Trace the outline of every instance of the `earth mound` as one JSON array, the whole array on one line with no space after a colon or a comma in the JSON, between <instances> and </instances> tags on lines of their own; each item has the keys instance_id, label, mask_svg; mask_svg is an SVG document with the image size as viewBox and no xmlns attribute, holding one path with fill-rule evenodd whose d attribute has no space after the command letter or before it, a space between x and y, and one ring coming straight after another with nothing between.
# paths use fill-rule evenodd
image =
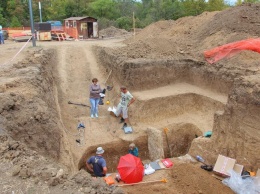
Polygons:
<instances>
[{"instance_id":1,"label":"earth mound","mask_svg":"<svg viewBox=\"0 0 260 194\"><path fill-rule=\"evenodd\" d=\"M125 37L131 35L131 33L123 29L119 29L113 26L109 27L105 29L100 30L99 34L101 38L102 37L106 37L104 38L111 37Z\"/></svg>"}]
</instances>

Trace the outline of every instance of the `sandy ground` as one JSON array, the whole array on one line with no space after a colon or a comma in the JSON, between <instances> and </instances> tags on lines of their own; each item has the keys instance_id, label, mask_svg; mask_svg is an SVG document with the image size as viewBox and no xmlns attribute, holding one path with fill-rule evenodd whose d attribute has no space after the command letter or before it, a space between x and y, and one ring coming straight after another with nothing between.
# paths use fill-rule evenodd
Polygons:
<instances>
[{"instance_id":1,"label":"sandy ground","mask_svg":"<svg viewBox=\"0 0 260 194\"><path fill-rule=\"evenodd\" d=\"M88 87L93 77L97 77L102 86L108 75L98 64L91 46L98 45L105 47L121 47L123 44L121 39L111 39L109 40L104 40L77 42L37 42L37 47L44 49L55 49L55 57L54 70L53 74L55 79L54 96L57 104L58 116L61 122L61 127L63 130L63 144L59 162L67 166L70 171L75 173L80 166L79 162L86 151L92 149L92 153L99 145L113 144L115 142L114 146L120 146L121 153L127 153L128 142L134 141L139 137L144 135L148 124L132 122L134 130L134 134L124 134L117 119L111 116L107 111L108 105L100 106L100 114L99 118L90 118L89 108L85 107L68 104L68 101L89 104L88 95ZM199 163L185 163L183 159L175 159L175 166L170 170L162 170L148 176L144 176L144 181L160 180L165 177L169 182L165 183L148 184L149 183L138 186L127 186L121 188L127 193L142 193L145 189L151 193L167 193L171 192L178 193L217 193L220 189L228 193L233 193L219 181L214 178L207 172L201 169ZM191 84L180 84L182 83L158 88L158 91L167 91L165 92L156 92L152 90L134 92L134 94L139 101L145 101L154 98L184 94L193 93L205 96L224 103L226 102L226 96L197 88ZM5 50L9 50L5 54L3 60L5 62L13 56L24 43L14 43L6 40ZM188 115L184 115L174 118L172 122L179 122L188 118L192 118L196 124L202 118L196 114L191 113ZM30 44L15 60L26 61L26 52L33 49ZM84 122L86 127L84 132L77 134L77 125L79 121ZM152 126L158 126L163 125L164 121L152 123ZM115 172L115 168L110 168L108 165L109 172ZM76 143L75 139L81 139L81 144ZM104 156L109 160L114 159L107 155ZM11 66L12 62L2 67ZM112 101L116 103L116 100L109 99ZM26 190L31 189L29 185ZM116 88L119 84L114 84ZM122 140L127 142L122 144ZM118 88L113 89L117 92ZM43 184L42 187L48 187ZM41 192L38 188L37 192ZM3 50L3 45L0 49ZM22 89L18 87L17 90ZM201 179L204 180L202 184Z\"/></svg>"},{"instance_id":2,"label":"sandy ground","mask_svg":"<svg viewBox=\"0 0 260 194\"><path fill-rule=\"evenodd\" d=\"M231 156L238 156L240 163L245 156L257 166L259 160L255 157L259 151L255 149L259 143L257 122L259 122L259 54L246 51L232 58L226 58L213 66L206 64L202 54L204 50L242 39L259 36L259 28L256 24L259 19L258 5L248 4L220 12L206 12L196 17L187 17L174 21L160 21L145 28L136 36L126 40L109 38L117 30L112 28L108 30L108 36L99 40L52 42L37 42L37 47L33 48L30 42L17 57L13 59L25 43L15 43L7 40L5 45L0 45L0 102L0 158L1 180L0 189L5 193L76 193L181 193L234 193L210 173L200 168L201 164L186 155L194 139L197 143L192 153L203 152L206 158L209 154L217 156L219 151ZM168 135L169 141L164 137L163 151L170 156L174 164L173 168L159 171L144 177L144 181L158 181L132 186L125 186L121 188L107 187L102 179L93 180L85 170L85 162L88 157L95 153L96 147L101 146L106 150L104 156L107 161L109 172L115 172L119 157L127 153L129 143L134 142L139 146L141 160L147 164L149 160L147 129L155 128L162 131L166 127L170 129ZM131 106L129 112L131 125L134 130L133 134L125 134L116 118L109 114L108 107L116 105L119 99L116 97L122 84L131 86L130 90L136 98L136 102ZM99 106L99 118L90 118L89 107L68 104L69 101L89 105L89 95L88 88L93 77L98 78L102 87L113 84L113 90L107 93L104 101L109 100L111 104ZM214 145L207 144L210 140L206 138L194 138L214 129ZM85 129L77 130L78 122L84 122ZM114 69L106 84L109 72ZM163 178L167 179L167 183L160 182ZM129 35L122 31L124 38ZM98 53L96 46L103 52ZM207 149L202 146L210 145ZM212 153L212 148L217 153Z\"/></svg>"}]
</instances>

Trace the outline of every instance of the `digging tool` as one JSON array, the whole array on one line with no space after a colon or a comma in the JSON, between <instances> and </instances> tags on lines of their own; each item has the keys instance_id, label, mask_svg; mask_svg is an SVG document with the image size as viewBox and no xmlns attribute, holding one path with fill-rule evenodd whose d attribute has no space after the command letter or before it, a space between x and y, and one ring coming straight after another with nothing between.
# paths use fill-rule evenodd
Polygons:
<instances>
[{"instance_id":1,"label":"digging tool","mask_svg":"<svg viewBox=\"0 0 260 194\"><path fill-rule=\"evenodd\" d=\"M109 97L109 93L113 88L113 86L109 86L109 84L106 89L107 89L108 93L107 94L108 100L106 102L107 105L111 104L110 103Z\"/></svg>"},{"instance_id":2,"label":"digging tool","mask_svg":"<svg viewBox=\"0 0 260 194\"><path fill-rule=\"evenodd\" d=\"M91 106L85 104L72 102L70 101L68 101L68 104L71 104L81 106L85 106L91 108Z\"/></svg>"},{"instance_id":3,"label":"digging tool","mask_svg":"<svg viewBox=\"0 0 260 194\"><path fill-rule=\"evenodd\" d=\"M203 164L202 166L201 164L201 168L208 171L212 171L214 166L213 165L209 165L205 163L205 161L201 156L197 155L196 157L197 161Z\"/></svg>"},{"instance_id":4,"label":"digging tool","mask_svg":"<svg viewBox=\"0 0 260 194\"><path fill-rule=\"evenodd\" d=\"M106 79L104 83L104 85L105 85L108 92L107 94L108 96L107 95L108 99L106 102L107 106L108 105L110 104L109 95L109 90L110 92L113 88L113 86L106 85L107 81L109 78L112 72L112 70L110 70L110 71L107 78Z\"/></svg>"},{"instance_id":5,"label":"digging tool","mask_svg":"<svg viewBox=\"0 0 260 194\"><path fill-rule=\"evenodd\" d=\"M127 184L117 185L118 187L127 186L135 185L147 183L151 183L160 182L167 183L167 179L163 179L159 180L150 181L135 183Z\"/></svg>"},{"instance_id":6,"label":"digging tool","mask_svg":"<svg viewBox=\"0 0 260 194\"><path fill-rule=\"evenodd\" d=\"M164 128L164 131L166 136L166 140L168 148L168 150L170 157L172 157L171 152L170 146L169 145L167 133L169 130L168 128Z\"/></svg>"},{"instance_id":7,"label":"digging tool","mask_svg":"<svg viewBox=\"0 0 260 194\"><path fill-rule=\"evenodd\" d=\"M203 164L208 166L205 162L205 161L201 156L197 155L196 157L197 161L201 162Z\"/></svg>"},{"instance_id":8,"label":"digging tool","mask_svg":"<svg viewBox=\"0 0 260 194\"><path fill-rule=\"evenodd\" d=\"M107 78L104 83L105 86L106 84L106 83L110 76L112 72L112 70L111 70Z\"/></svg>"}]
</instances>

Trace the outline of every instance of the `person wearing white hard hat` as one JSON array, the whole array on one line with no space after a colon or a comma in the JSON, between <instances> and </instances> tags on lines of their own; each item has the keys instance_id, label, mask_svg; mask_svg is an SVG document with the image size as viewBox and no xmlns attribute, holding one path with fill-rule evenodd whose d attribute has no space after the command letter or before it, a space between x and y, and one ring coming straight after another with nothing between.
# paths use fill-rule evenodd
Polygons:
<instances>
[{"instance_id":1,"label":"person wearing white hard hat","mask_svg":"<svg viewBox=\"0 0 260 194\"><path fill-rule=\"evenodd\" d=\"M106 162L102 155L103 155L104 151L102 147L98 147L95 156L92 156L87 160L86 165L87 169L92 173L94 173L94 176L98 177L102 177L106 176L107 170Z\"/></svg>"}]
</instances>

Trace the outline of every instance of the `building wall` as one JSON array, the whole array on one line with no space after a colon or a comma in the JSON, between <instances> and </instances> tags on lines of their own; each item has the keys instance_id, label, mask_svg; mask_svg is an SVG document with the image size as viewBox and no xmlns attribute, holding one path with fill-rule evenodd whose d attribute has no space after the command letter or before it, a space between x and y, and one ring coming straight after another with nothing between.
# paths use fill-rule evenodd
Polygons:
<instances>
[{"instance_id":1,"label":"building wall","mask_svg":"<svg viewBox=\"0 0 260 194\"><path fill-rule=\"evenodd\" d=\"M81 35L84 39L91 38L88 36L87 23L91 22L89 23L97 22L97 19L89 17L90 18L87 18L80 20L65 20L64 25L64 31L72 37L76 39L79 39ZM68 21L68 25L67 26L67 21Z\"/></svg>"}]
</instances>

